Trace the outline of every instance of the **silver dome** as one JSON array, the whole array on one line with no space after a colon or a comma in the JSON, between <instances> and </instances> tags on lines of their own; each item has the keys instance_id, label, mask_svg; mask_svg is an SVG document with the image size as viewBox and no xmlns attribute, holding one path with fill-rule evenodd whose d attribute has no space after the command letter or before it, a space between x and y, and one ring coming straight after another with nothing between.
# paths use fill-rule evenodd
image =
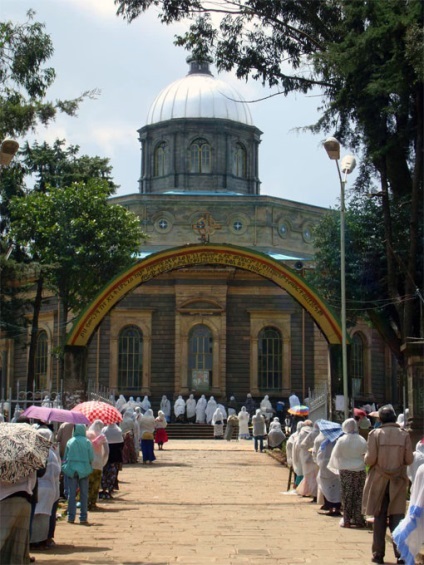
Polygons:
<instances>
[{"instance_id":1,"label":"silver dome","mask_svg":"<svg viewBox=\"0 0 424 565\"><path fill-rule=\"evenodd\" d=\"M225 119L253 126L252 118L248 106L235 89L223 81L215 78L210 72L207 63L199 63L190 59L191 69L187 76L172 83L160 92L150 108L145 125L150 125L177 118L208 118Z\"/></svg>"}]
</instances>

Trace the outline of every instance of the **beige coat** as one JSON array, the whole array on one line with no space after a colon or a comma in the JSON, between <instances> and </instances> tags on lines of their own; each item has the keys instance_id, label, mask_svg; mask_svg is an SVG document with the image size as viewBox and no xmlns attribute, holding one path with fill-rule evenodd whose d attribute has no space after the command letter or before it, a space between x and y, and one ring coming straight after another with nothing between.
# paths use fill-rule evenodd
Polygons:
<instances>
[{"instance_id":1,"label":"beige coat","mask_svg":"<svg viewBox=\"0 0 424 565\"><path fill-rule=\"evenodd\" d=\"M404 514L406 509L406 498L408 483L406 468L413 460L413 453L409 434L394 423L387 423L369 433L367 444L367 450L364 460L369 469L364 489L362 502L364 514L375 516L379 514L383 498L387 485L390 484L390 502L387 514Z\"/></svg>"}]
</instances>

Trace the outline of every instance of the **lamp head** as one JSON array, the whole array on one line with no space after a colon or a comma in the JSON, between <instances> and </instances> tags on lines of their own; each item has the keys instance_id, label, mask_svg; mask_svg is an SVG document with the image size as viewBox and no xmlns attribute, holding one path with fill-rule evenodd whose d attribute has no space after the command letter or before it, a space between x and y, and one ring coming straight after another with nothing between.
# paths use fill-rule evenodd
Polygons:
<instances>
[{"instance_id":1,"label":"lamp head","mask_svg":"<svg viewBox=\"0 0 424 565\"><path fill-rule=\"evenodd\" d=\"M356 166L356 162L355 158L351 155L347 155L342 159L341 164L341 168L342 172L346 174L350 174L355 168Z\"/></svg>"},{"instance_id":2,"label":"lamp head","mask_svg":"<svg viewBox=\"0 0 424 565\"><path fill-rule=\"evenodd\" d=\"M332 137L329 137L323 144L326 151L328 155L331 160L338 160L340 157L340 144L336 138Z\"/></svg>"},{"instance_id":3,"label":"lamp head","mask_svg":"<svg viewBox=\"0 0 424 565\"><path fill-rule=\"evenodd\" d=\"M19 146L18 142L14 140L10 139L6 139L1 143L0 156L0 165L4 166L8 166L18 150Z\"/></svg>"}]
</instances>

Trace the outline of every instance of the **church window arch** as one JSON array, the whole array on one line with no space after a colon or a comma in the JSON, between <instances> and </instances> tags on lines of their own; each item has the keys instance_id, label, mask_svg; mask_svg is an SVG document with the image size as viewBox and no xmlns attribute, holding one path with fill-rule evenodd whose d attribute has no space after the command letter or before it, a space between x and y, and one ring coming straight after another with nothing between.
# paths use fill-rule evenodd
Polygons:
<instances>
[{"instance_id":1,"label":"church window arch","mask_svg":"<svg viewBox=\"0 0 424 565\"><path fill-rule=\"evenodd\" d=\"M158 177L159 176L165 176L168 172L168 145L164 142L162 142L156 146L154 153L154 176Z\"/></svg>"},{"instance_id":2,"label":"church window arch","mask_svg":"<svg viewBox=\"0 0 424 565\"><path fill-rule=\"evenodd\" d=\"M247 170L247 153L245 147L240 143L236 143L233 154L233 173L236 177L245 178Z\"/></svg>"},{"instance_id":3,"label":"church window arch","mask_svg":"<svg viewBox=\"0 0 424 565\"><path fill-rule=\"evenodd\" d=\"M140 390L142 382L143 366L143 335L140 329L135 325L124 327L119 334L118 343L118 386L120 390Z\"/></svg>"},{"instance_id":4,"label":"church window arch","mask_svg":"<svg viewBox=\"0 0 424 565\"><path fill-rule=\"evenodd\" d=\"M211 147L209 143L204 139L198 138L191 143L190 150L190 173L198 173L205 174L211 172Z\"/></svg>"},{"instance_id":5,"label":"church window arch","mask_svg":"<svg viewBox=\"0 0 424 565\"><path fill-rule=\"evenodd\" d=\"M365 392L366 373L365 350L365 340L361 332L356 332L352 337L350 364L350 373L352 384L352 393L353 397L362 396Z\"/></svg>"},{"instance_id":6,"label":"church window arch","mask_svg":"<svg viewBox=\"0 0 424 565\"><path fill-rule=\"evenodd\" d=\"M210 328L204 324L197 324L189 331L188 348L188 366L189 376L188 381L190 388L197 390L208 390L212 384L213 368L213 337Z\"/></svg>"}]
</instances>

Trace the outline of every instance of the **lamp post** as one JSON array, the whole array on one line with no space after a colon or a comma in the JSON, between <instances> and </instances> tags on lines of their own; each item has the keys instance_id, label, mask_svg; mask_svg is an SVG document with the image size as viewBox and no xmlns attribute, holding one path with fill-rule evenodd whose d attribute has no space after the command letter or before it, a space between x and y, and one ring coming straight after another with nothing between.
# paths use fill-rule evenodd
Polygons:
<instances>
[{"instance_id":1,"label":"lamp post","mask_svg":"<svg viewBox=\"0 0 424 565\"><path fill-rule=\"evenodd\" d=\"M340 153L340 143L334 137L330 137L323 144L326 151L330 159L335 161L340 182L341 201L340 216L340 249L341 265L340 269L341 293L341 308L342 342L342 373L343 385L344 407L344 417L346 420L349 416L349 395L348 382L347 359L346 324L346 291L345 268L345 187L347 180L347 175L353 171L356 165L356 161L354 157L350 155L345 156L341 162L341 169L339 165Z\"/></svg>"}]
</instances>

